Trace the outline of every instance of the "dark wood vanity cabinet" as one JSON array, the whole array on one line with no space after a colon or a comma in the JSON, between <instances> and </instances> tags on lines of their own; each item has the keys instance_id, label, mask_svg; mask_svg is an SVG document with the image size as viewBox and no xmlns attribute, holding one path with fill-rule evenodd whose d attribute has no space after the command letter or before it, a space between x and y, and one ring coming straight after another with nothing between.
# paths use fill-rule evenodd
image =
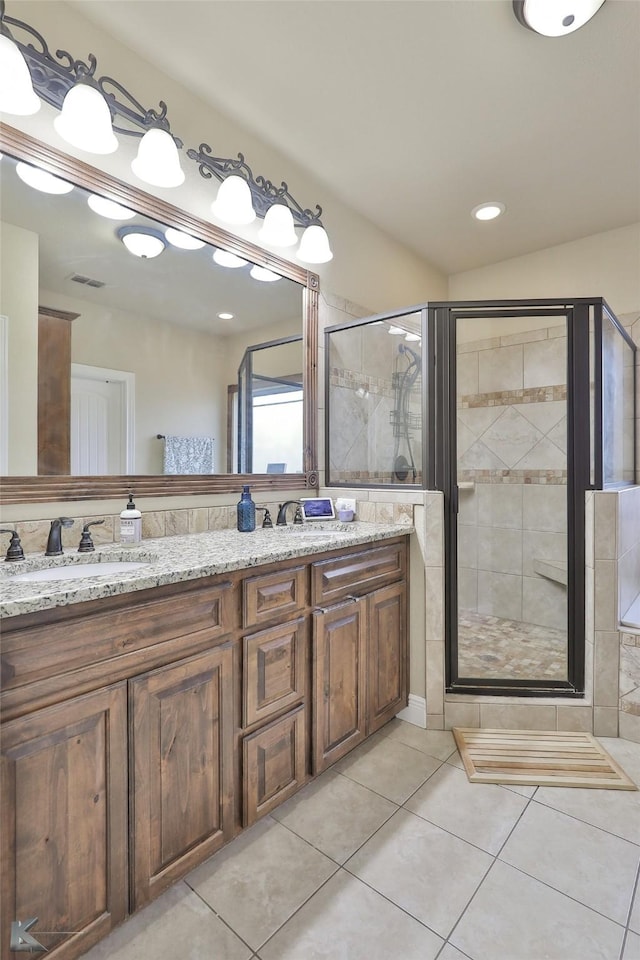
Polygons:
<instances>
[{"instance_id":1,"label":"dark wood vanity cabinet","mask_svg":"<svg viewBox=\"0 0 640 960\"><path fill-rule=\"evenodd\" d=\"M64 607L11 619L4 622L2 657L2 918L0 960L13 960L9 950L11 922L39 918L31 932L60 960L78 958L130 912L139 908L253 822L264 816L398 712L407 703L406 537L321 555Z\"/></svg>"}]
</instances>

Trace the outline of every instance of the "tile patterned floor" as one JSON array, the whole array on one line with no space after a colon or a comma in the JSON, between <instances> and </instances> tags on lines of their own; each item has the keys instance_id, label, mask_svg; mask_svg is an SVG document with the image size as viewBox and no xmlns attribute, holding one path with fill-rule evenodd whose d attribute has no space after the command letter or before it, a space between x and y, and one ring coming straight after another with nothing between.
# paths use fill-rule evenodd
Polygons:
<instances>
[{"instance_id":1,"label":"tile patterned floor","mask_svg":"<svg viewBox=\"0 0 640 960\"><path fill-rule=\"evenodd\" d=\"M565 680L567 676L567 631L483 614L468 610L460 610L458 626L458 655L459 675L463 677L512 679Z\"/></svg>"},{"instance_id":2,"label":"tile patterned floor","mask_svg":"<svg viewBox=\"0 0 640 960\"><path fill-rule=\"evenodd\" d=\"M450 732L426 731L396 720L276 811L250 829L85 955L85 960L369 960L640 960L640 792L500 786L468 783ZM612 738L600 741L636 782L640 782L640 745Z\"/></svg>"}]
</instances>

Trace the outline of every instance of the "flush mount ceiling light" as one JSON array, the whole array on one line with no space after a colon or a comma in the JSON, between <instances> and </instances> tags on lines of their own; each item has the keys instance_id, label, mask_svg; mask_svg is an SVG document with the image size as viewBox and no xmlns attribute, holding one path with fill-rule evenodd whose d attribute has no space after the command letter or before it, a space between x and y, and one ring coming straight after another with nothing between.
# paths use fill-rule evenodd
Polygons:
<instances>
[{"instance_id":1,"label":"flush mount ceiling light","mask_svg":"<svg viewBox=\"0 0 640 960\"><path fill-rule=\"evenodd\" d=\"M236 269L247 265L248 261L230 252L220 249L216 249L211 257L218 265L232 269Z\"/></svg>"},{"instance_id":2,"label":"flush mount ceiling light","mask_svg":"<svg viewBox=\"0 0 640 960\"><path fill-rule=\"evenodd\" d=\"M229 321L233 319L234 319L234 314L227 312L222 312L217 314L218 318L225 321Z\"/></svg>"},{"instance_id":3,"label":"flush mount ceiling light","mask_svg":"<svg viewBox=\"0 0 640 960\"><path fill-rule=\"evenodd\" d=\"M578 29L588 22L597 12L603 4L605 0L513 0L513 7L516 18L525 27L544 36L551 37L563 36Z\"/></svg>"},{"instance_id":4,"label":"flush mount ceiling light","mask_svg":"<svg viewBox=\"0 0 640 960\"><path fill-rule=\"evenodd\" d=\"M493 220L505 212L506 207L502 202L496 201L492 201L490 202L486 202L473 208L471 214L475 219L483 221Z\"/></svg>"},{"instance_id":5,"label":"flush mount ceiling light","mask_svg":"<svg viewBox=\"0 0 640 960\"><path fill-rule=\"evenodd\" d=\"M0 0L0 111L22 115L36 112L42 99L60 112L53 122L58 134L78 149L97 154L109 154L117 149L122 135L139 139L137 155L130 165L134 174L146 183L162 188L177 187L185 181L179 153L184 144L170 130L166 103L159 101L159 109L146 108L115 78L97 75L97 58L89 53L85 62L62 50L51 53L44 37L31 25L5 13L5 0ZM291 194L284 180L279 187L262 175L255 176L240 152L235 159L215 157L208 143L201 143L198 149L187 149L186 156L197 163L201 176L209 181L214 178L221 184L213 207L214 215L225 223L241 225L251 223L257 216L265 221L261 234L261 241L275 247L292 247L298 240L296 228L303 229L297 256L303 262L317 264L328 262L333 257L328 237L320 219L323 209L317 204L314 210L303 208Z\"/></svg>"},{"instance_id":6,"label":"flush mount ceiling light","mask_svg":"<svg viewBox=\"0 0 640 960\"><path fill-rule=\"evenodd\" d=\"M131 254L143 259L152 259L160 255L165 250L165 241L163 236L158 230L142 226L126 226L118 229L117 234Z\"/></svg>"},{"instance_id":7,"label":"flush mount ceiling light","mask_svg":"<svg viewBox=\"0 0 640 960\"><path fill-rule=\"evenodd\" d=\"M51 194L62 195L70 193L73 189L73 184L67 182L39 168L35 167L23 162L16 163L16 173L23 182L29 186L41 192Z\"/></svg>"},{"instance_id":8,"label":"flush mount ceiling light","mask_svg":"<svg viewBox=\"0 0 640 960\"><path fill-rule=\"evenodd\" d=\"M263 282L274 282L281 279L280 275L260 266L254 265L250 271L250 276L254 279Z\"/></svg>"},{"instance_id":9,"label":"flush mount ceiling light","mask_svg":"<svg viewBox=\"0 0 640 960\"><path fill-rule=\"evenodd\" d=\"M173 228L167 228L165 231L165 237L171 245L182 249L191 251L200 249L205 246L205 242L188 234Z\"/></svg>"},{"instance_id":10,"label":"flush mount ceiling light","mask_svg":"<svg viewBox=\"0 0 640 960\"><path fill-rule=\"evenodd\" d=\"M92 211L105 218L115 220L127 220L131 219L135 216L135 212L117 203L99 195L91 194L87 200L88 205Z\"/></svg>"}]
</instances>

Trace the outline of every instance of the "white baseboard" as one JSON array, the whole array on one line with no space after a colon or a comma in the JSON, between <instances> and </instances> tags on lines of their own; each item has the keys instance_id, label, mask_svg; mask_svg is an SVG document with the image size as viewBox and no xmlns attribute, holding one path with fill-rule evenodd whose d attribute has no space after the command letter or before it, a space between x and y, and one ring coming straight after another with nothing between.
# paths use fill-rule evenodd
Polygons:
<instances>
[{"instance_id":1,"label":"white baseboard","mask_svg":"<svg viewBox=\"0 0 640 960\"><path fill-rule=\"evenodd\" d=\"M397 714L397 718L415 725L422 728L426 729L427 722L426 699L415 695L409 694L407 707Z\"/></svg>"}]
</instances>

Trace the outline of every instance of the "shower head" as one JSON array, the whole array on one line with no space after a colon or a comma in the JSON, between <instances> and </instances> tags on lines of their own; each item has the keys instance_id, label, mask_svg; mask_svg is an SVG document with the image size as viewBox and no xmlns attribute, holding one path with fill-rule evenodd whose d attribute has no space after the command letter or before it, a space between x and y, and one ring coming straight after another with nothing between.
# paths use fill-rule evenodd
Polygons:
<instances>
[{"instance_id":1,"label":"shower head","mask_svg":"<svg viewBox=\"0 0 640 960\"><path fill-rule=\"evenodd\" d=\"M399 343L398 350L401 355L405 353L410 355L414 363L419 364L421 361L421 355L415 352L414 350L403 343Z\"/></svg>"}]
</instances>

